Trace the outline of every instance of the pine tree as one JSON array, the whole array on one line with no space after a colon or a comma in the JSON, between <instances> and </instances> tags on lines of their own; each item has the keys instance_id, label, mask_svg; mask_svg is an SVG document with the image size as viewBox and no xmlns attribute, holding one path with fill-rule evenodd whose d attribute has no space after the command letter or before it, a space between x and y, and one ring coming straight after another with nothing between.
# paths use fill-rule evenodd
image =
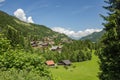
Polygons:
<instances>
[{"instance_id":1,"label":"pine tree","mask_svg":"<svg viewBox=\"0 0 120 80\"><path fill-rule=\"evenodd\" d=\"M120 80L120 0L105 0L105 1L108 5L107 7L103 7L109 11L108 14L108 16L104 17L106 16L101 16L107 21L104 24L104 25L106 32L103 37L102 43L103 41L104 46L102 50L101 54L99 54L100 62L100 69L101 71L99 75L100 80Z\"/></svg>"}]
</instances>

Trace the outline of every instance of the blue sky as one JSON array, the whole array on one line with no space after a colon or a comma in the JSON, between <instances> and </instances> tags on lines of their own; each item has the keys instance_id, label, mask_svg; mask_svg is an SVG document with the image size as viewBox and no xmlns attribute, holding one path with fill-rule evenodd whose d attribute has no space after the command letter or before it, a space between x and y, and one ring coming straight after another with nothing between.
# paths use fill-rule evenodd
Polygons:
<instances>
[{"instance_id":1,"label":"blue sky","mask_svg":"<svg viewBox=\"0 0 120 80\"><path fill-rule=\"evenodd\" d=\"M67 34L68 36L77 37L77 38L88 35L89 34L92 32L102 29L104 27L100 24L102 24L103 20L99 15L100 14L104 14L106 13L104 9L101 7L106 4L104 4L104 0L0 0L0 10L4 11L11 15L13 15L19 18L23 17L24 15L25 20L22 21L24 21L33 22L39 24L45 25L55 31ZM86 31L87 31L85 34L83 33ZM16 11L16 15L15 13Z\"/></svg>"}]
</instances>

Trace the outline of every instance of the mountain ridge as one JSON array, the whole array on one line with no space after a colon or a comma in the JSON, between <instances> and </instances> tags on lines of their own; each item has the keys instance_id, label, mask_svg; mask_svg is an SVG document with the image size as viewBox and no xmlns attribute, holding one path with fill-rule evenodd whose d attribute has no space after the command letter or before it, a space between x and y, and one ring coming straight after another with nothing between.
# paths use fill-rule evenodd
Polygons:
<instances>
[{"instance_id":1,"label":"mountain ridge","mask_svg":"<svg viewBox=\"0 0 120 80\"><path fill-rule=\"evenodd\" d=\"M70 39L67 35L58 33L59 32L56 32L47 27L46 26L37 24L29 23L22 21L17 18L6 13L7 12L0 11L0 33L5 34L3 35L7 36L7 38L11 40L12 39L18 38L19 39L21 36L28 39L28 37L30 41L35 40L43 40L45 37L54 38L54 41L57 42L64 38L68 39L68 40ZM21 41L21 40L17 40L20 41ZM20 37L18 37L19 35Z\"/></svg>"},{"instance_id":2,"label":"mountain ridge","mask_svg":"<svg viewBox=\"0 0 120 80\"><path fill-rule=\"evenodd\" d=\"M91 34L84 37L80 38L80 40L89 40L93 42L95 42L99 41L101 37L102 37L105 32L105 30L103 30L99 32L95 32Z\"/></svg>"}]
</instances>

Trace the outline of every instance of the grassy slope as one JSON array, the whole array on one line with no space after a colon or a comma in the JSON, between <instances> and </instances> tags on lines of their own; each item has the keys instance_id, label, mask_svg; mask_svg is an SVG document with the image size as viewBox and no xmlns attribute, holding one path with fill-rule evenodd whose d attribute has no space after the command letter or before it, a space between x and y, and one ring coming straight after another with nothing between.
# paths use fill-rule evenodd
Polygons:
<instances>
[{"instance_id":1,"label":"grassy slope","mask_svg":"<svg viewBox=\"0 0 120 80\"><path fill-rule=\"evenodd\" d=\"M60 34L51 30L51 29L43 25L34 24L30 23L28 23L21 21L15 17L8 14L0 10L0 32L4 33L3 32L6 34L8 28L8 24L10 26L19 32L22 36L26 37L30 37L30 35L33 39L33 35L35 38L37 35L37 38L41 39L45 37L52 37L57 35L57 39L60 38L58 39L65 38L69 38L65 35L63 34Z\"/></svg>"},{"instance_id":2,"label":"grassy slope","mask_svg":"<svg viewBox=\"0 0 120 80\"><path fill-rule=\"evenodd\" d=\"M72 64L76 66L74 69L72 66L67 69L64 68L64 66L59 66L58 69L54 68L50 68L51 71L54 77L56 77L56 80L98 80L97 75L97 74L99 70L98 63L97 64L98 59L94 54L91 61L88 61L75 63Z\"/></svg>"}]
</instances>

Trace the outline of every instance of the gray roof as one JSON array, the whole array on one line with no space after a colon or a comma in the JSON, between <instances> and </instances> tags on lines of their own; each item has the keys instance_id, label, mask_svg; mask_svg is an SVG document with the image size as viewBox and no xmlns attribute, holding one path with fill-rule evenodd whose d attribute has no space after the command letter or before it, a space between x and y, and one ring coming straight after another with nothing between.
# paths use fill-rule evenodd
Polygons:
<instances>
[{"instance_id":1,"label":"gray roof","mask_svg":"<svg viewBox=\"0 0 120 80\"><path fill-rule=\"evenodd\" d=\"M62 62L66 65L70 65L71 64L70 60L62 60Z\"/></svg>"}]
</instances>

